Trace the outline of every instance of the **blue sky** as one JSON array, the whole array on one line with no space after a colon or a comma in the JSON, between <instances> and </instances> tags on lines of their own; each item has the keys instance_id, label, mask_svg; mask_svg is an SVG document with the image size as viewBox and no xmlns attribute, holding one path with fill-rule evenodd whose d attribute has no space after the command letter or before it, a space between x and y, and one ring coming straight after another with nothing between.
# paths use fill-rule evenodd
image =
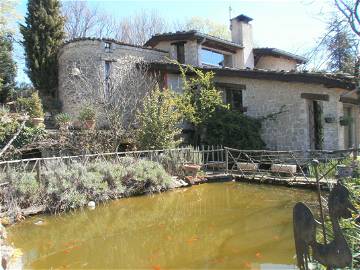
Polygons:
<instances>
[{"instance_id":1,"label":"blue sky","mask_svg":"<svg viewBox=\"0 0 360 270\"><path fill-rule=\"evenodd\" d=\"M229 20L229 7L231 4L232 12L232 17L243 14L253 18L253 34L255 45L263 47L274 47L286 50L295 53L301 54L315 45L318 38L325 29L325 25L318 13L329 11L328 6L331 0L180 0L159 0L155 1L151 0L114 0L110 1L90 0L90 5L96 6L101 9L117 17L126 17L139 11L144 10L155 10L161 15L171 21L180 21L193 16L205 17L218 22L227 24ZM19 82L28 80L23 71L24 67L22 53L20 48L16 48L16 59L18 63L18 80ZM27 0L21 0L17 9L21 16L25 16Z\"/></svg>"}]
</instances>

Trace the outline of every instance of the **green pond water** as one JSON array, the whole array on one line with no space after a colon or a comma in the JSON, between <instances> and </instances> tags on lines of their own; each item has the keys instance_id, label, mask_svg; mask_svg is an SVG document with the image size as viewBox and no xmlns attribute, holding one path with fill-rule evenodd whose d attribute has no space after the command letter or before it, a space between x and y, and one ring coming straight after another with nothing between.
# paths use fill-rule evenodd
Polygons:
<instances>
[{"instance_id":1,"label":"green pond water","mask_svg":"<svg viewBox=\"0 0 360 270\"><path fill-rule=\"evenodd\" d=\"M67 269L85 268L90 269L96 268L109 269L113 268L144 269L172 269L176 268L189 269L295 269L295 252L292 229L292 207L296 201L316 201L316 194L310 191L231 182L227 183L205 184L155 195L122 199L99 206L94 210L81 210L58 216L39 216L28 219L14 226L9 229L9 240L25 254L23 260L26 268ZM44 220L42 225L34 224L39 220Z\"/></svg>"}]
</instances>

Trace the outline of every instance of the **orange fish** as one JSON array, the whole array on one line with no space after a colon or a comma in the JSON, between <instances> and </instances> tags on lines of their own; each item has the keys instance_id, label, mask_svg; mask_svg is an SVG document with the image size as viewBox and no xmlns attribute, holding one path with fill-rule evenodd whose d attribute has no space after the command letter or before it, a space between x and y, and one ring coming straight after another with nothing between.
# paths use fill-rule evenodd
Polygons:
<instances>
[{"instance_id":1,"label":"orange fish","mask_svg":"<svg viewBox=\"0 0 360 270\"><path fill-rule=\"evenodd\" d=\"M160 265L155 265L151 267L153 268L151 269L156 270L161 270L161 269Z\"/></svg>"},{"instance_id":2,"label":"orange fish","mask_svg":"<svg viewBox=\"0 0 360 270\"><path fill-rule=\"evenodd\" d=\"M64 250L65 255L66 254L69 254L70 252L70 250Z\"/></svg>"},{"instance_id":3,"label":"orange fish","mask_svg":"<svg viewBox=\"0 0 360 270\"><path fill-rule=\"evenodd\" d=\"M258 252L254 255L258 258L262 257L261 256L261 253L259 252Z\"/></svg>"},{"instance_id":4,"label":"orange fish","mask_svg":"<svg viewBox=\"0 0 360 270\"><path fill-rule=\"evenodd\" d=\"M171 236L167 236L167 240L170 240L168 241L172 240L172 237Z\"/></svg>"},{"instance_id":5,"label":"orange fish","mask_svg":"<svg viewBox=\"0 0 360 270\"><path fill-rule=\"evenodd\" d=\"M251 263L249 262L244 262L244 267L250 269L251 269Z\"/></svg>"}]
</instances>

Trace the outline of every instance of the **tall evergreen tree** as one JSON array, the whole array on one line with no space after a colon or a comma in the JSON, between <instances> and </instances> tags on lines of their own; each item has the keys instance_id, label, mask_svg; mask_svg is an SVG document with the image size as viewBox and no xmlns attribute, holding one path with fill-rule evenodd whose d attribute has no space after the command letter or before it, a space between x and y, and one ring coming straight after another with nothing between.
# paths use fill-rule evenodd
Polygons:
<instances>
[{"instance_id":1,"label":"tall evergreen tree","mask_svg":"<svg viewBox=\"0 0 360 270\"><path fill-rule=\"evenodd\" d=\"M330 70L335 72L339 71L348 73L353 74L355 65L357 60L357 56L359 43L358 39L356 38L349 28L344 22L339 20L336 18L331 21L330 22L328 27L329 31L328 37L325 39L326 47L329 53L329 64L328 66Z\"/></svg>"},{"instance_id":2,"label":"tall evergreen tree","mask_svg":"<svg viewBox=\"0 0 360 270\"><path fill-rule=\"evenodd\" d=\"M60 4L58 0L29 0L27 6L28 10L25 19L25 24L20 26L20 31L23 36L23 45L25 50L27 73L35 88L39 90L42 95L56 97L58 66L56 57L58 49L64 38L64 19L61 15L60 10Z\"/></svg>"},{"instance_id":3,"label":"tall evergreen tree","mask_svg":"<svg viewBox=\"0 0 360 270\"><path fill-rule=\"evenodd\" d=\"M0 103L5 103L8 98L10 93L14 90L15 84L16 70L16 66L14 61L12 52L13 48L12 43L12 36L9 34L0 34L0 60L1 58L0 65Z\"/></svg>"}]
</instances>

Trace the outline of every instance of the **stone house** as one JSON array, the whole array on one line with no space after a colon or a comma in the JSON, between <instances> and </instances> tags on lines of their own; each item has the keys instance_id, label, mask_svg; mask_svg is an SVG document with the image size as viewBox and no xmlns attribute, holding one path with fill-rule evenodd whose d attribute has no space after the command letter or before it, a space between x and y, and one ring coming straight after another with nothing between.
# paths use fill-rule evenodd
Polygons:
<instances>
[{"instance_id":1,"label":"stone house","mask_svg":"<svg viewBox=\"0 0 360 270\"><path fill-rule=\"evenodd\" d=\"M322 148L327 150L352 148L359 133L358 117L359 113L359 101L353 92L355 85L351 76L342 74L315 73L298 71L298 66L306 62L304 58L282 50L273 48L253 48L251 19L243 14L230 20L230 25L232 40L230 41L195 31L158 34L149 39L143 46L135 46L108 39L81 39L69 41L62 46L58 55L59 67L59 98L63 105L63 111L73 114L78 112L84 92L67 87L66 82L71 74L70 70L80 61L90 61L94 67L105 72L111 65L115 65L123 57L131 55L140 57L149 63L152 69L161 74L161 84L181 93L182 83L177 64L170 63L167 59L174 59L183 64L190 64L206 71L215 72L215 81L218 87L222 91L224 100L233 108L253 117L261 117L277 112L284 107L284 113L280 114L275 121L266 121L263 126L262 136L268 148L275 150L307 150L319 148L318 130L321 126L324 135Z\"/></svg>"}]
</instances>

